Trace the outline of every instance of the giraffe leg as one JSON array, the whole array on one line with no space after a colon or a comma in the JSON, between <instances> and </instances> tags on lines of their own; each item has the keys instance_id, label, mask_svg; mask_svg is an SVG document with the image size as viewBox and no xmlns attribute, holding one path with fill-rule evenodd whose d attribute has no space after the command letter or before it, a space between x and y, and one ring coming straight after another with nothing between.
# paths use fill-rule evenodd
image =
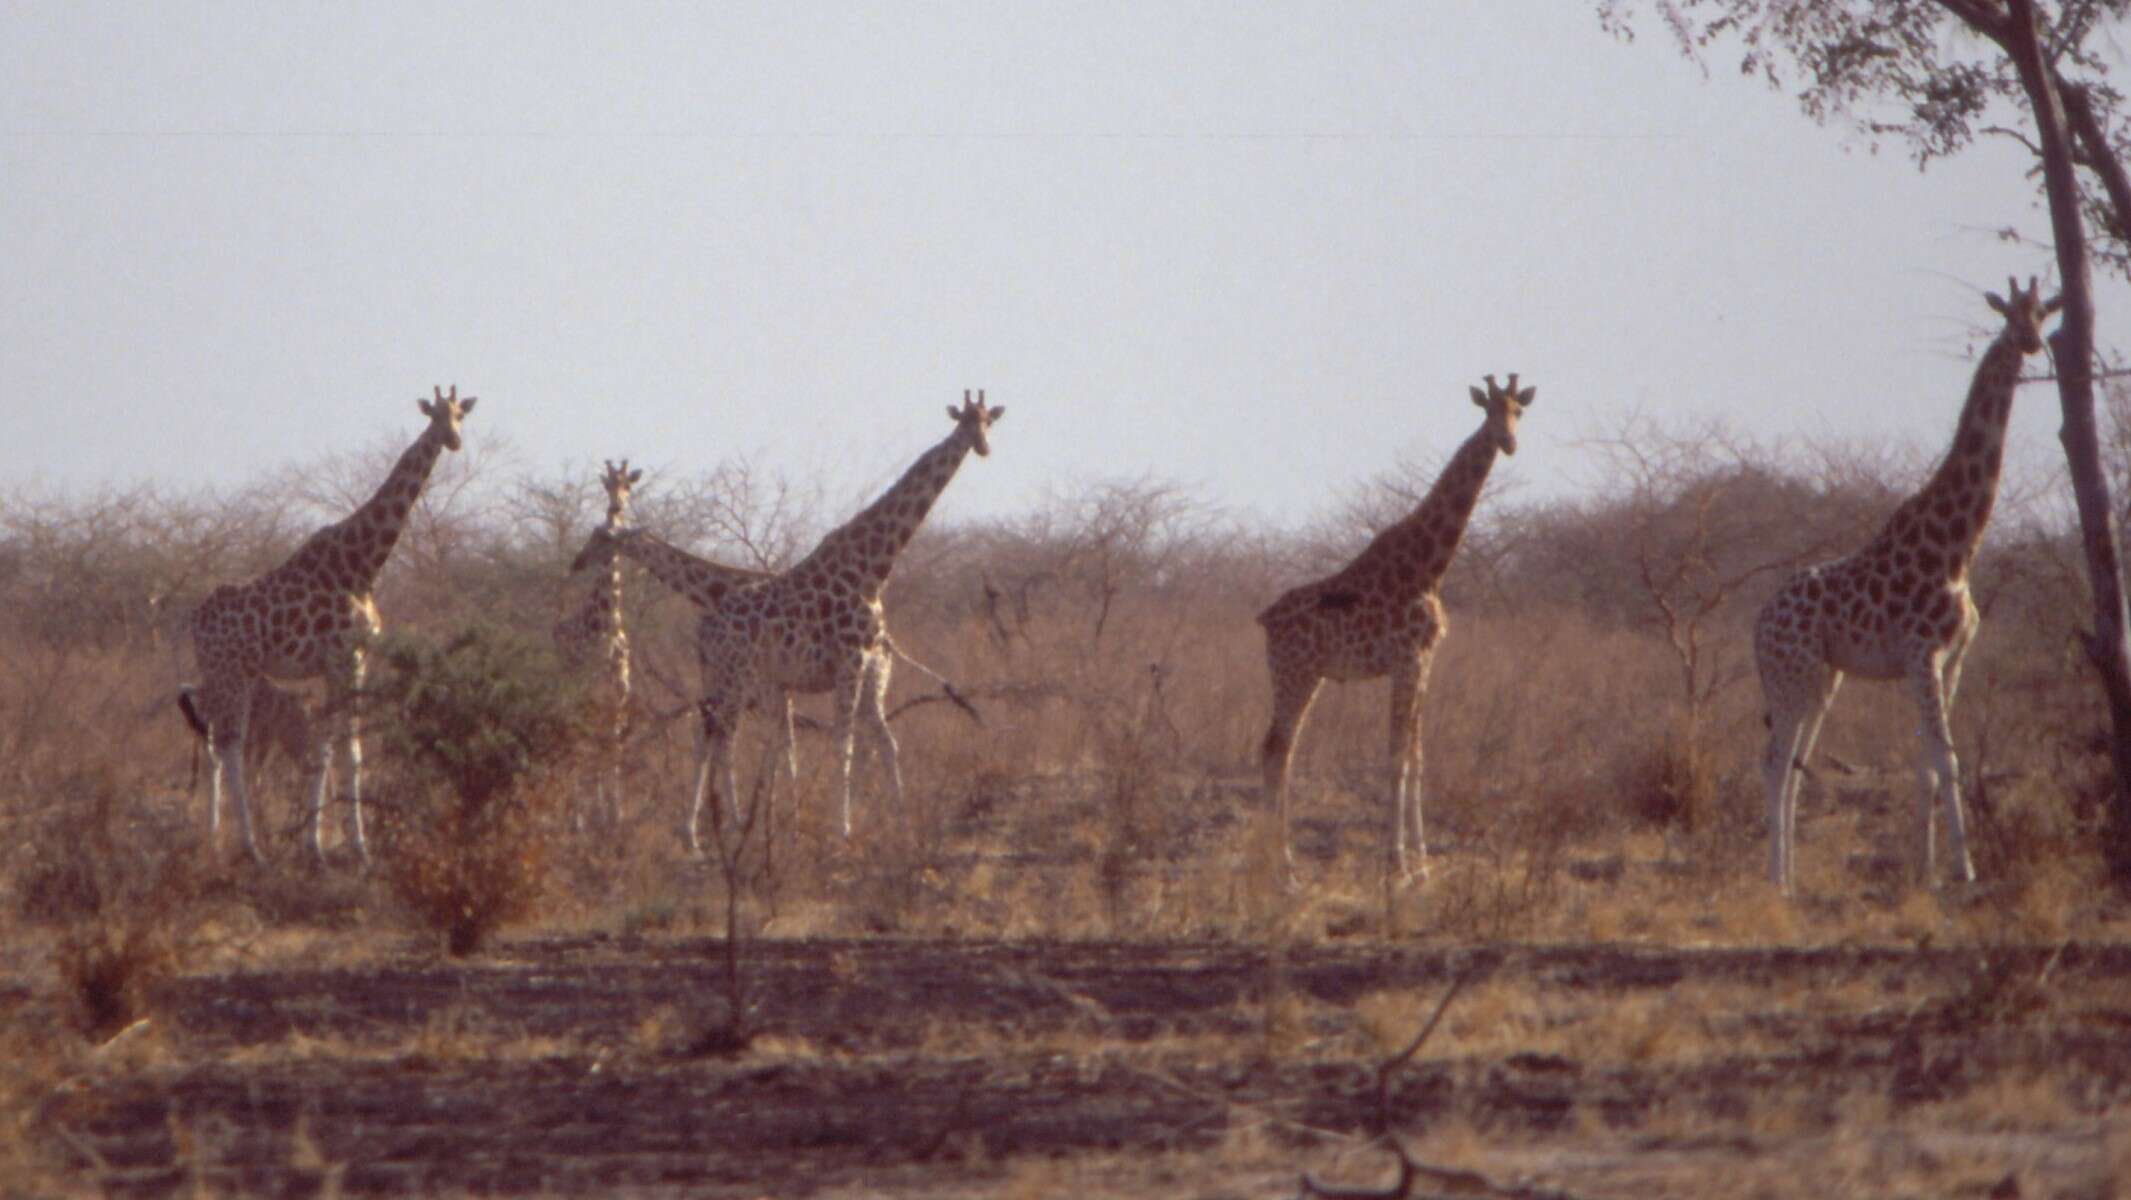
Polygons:
<instances>
[{"instance_id":1,"label":"giraffe leg","mask_svg":"<svg viewBox=\"0 0 2131 1200\"><path fill-rule=\"evenodd\" d=\"M1289 776L1294 748L1322 682L1321 677L1300 671L1284 672L1276 665L1273 671L1273 714L1260 750L1264 793L1278 820L1281 851L1285 862L1292 868L1294 857L1291 841L1289 801Z\"/></svg>"},{"instance_id":2,"label":"giraffe leg","mask_svg":"<svg viewBox=\"0 0 2131 1200\"><path fill-rule=\"evenodd\" d=\"M349 806L347 836L353 842L360 862L366 866L370 863L362 806L362 775L363 759L359 713L356 701L366 675L366 662L359 651L354 657L344 686L347 690L343 700L345 708L345 720L342 728L347 766L347 792Z\"/></svg>"},{"instance_id":3,"label":"giraffe leg","mask_svg":"<svg viewBox=\"0 0 2131 1200\"><path fill-rule=\"evenodd\" d=\"M1771 732L1764 757L1763 772L1767 797L1770 846L1770 879L1786 896L1793 892L1797 801L1803 780L1803 769L1840 682L1841 674L1823 665L1800 669L1762 662L1763 686Z\"/></svg>"},{"instance_id":4,"label":"giraffe leg","mask_svg":"<svg viewBox=\"0 0 2131 1200\"><path fill-rule=\"evenodd\" d=\"M1425 690L1428 661L1425 655L1412 663L1403 664L1391 673L1389 747L1391 766L1391 839L1387 847L1386 870L1394 870L1399 880L1426 874L1426 851L1422 823L1421 753L1421 713ZM1413 853L1409 858L1409 837Z\"/></svg>"},{"instance_id":5,"label":"giraffe leg","mask_svg":"<svg viewBox=\"0 0 2131 1200\"><path fill-rule=\"evenodd\" d=\"M852 789L852 765L854 746L854 719L864 681L864 670L844 668L833 690L834 702L833 734L832 738L837 759L842 833L847 840L853 832L851 793Z\"/></svg>"},{"instance_id":6,"label":"giraffe leg","mask_svg":"<svg viewBox=\"0 0 2131 1200\"><path fill-rule=\"evenodd\" d=\"M1964 820L1960 805L1958 765L1952 742L1941 667L1935 656L1911 671L1910 682L1919 709L1921 742L1918 875L1927 885L1936 878L1936 841L1934 825L1938 808L1944 808L1948 834L1948 847L1954 870L1963 882L1973 882L1975 875L1966 843Z\"/></svg>"},{"instance_id":7,"label":"giraffe leg","mask_svg":"<svg viewBox=\"0 0 2131 1200\"><path fill-rule=\"evenodd\" d=\"M798 775L798 762L794 722L794 701L792 692L787 688L782 694L782 736L785 754L785 764L788 779L796 782Z\"/></svg>"},{"instance_id":8,"label":"giraffe leg","mask_svg":"<svg viewBox=\"0 0 2131 1200\"><path fill-rule=\"evenodd\" d=\"M248 680L242 679L211 681L203 690L204 706L210 730L209 749L211 763L210 836L218 840L222 785L226 777L244 851L256 862L263 861L254 830L244 764L252 707L252 689Z\"/></svg>"},{"instance_id":9,"label":"giraffe leg","mask_svg":"<svg viewBox=\"0 0 2131 1200\"><path fill-rule=\"evenodd\" d=\"M899 818L903 809L904 787L899 765L899 748L886 719L885 702L892 666L886 656L882 655L869 660L860 685L859 716L866 728L876 761L887 776L892 803Z\"/></svg>"},{"instance_id":10,"label":"giraffe leg","mask_svg":"<svg viewBox=\"0 0 2131 1200\"><path fill-rule=\"evenodd\" d=\"M699 836L700 817L709 787L711 764L711 739L707 730L708 715L706 709L704 715L693 726L695 747L692 793L684 821L685 840L690 854L701 856L702 851Z\"/></svg>"}]
</instances>

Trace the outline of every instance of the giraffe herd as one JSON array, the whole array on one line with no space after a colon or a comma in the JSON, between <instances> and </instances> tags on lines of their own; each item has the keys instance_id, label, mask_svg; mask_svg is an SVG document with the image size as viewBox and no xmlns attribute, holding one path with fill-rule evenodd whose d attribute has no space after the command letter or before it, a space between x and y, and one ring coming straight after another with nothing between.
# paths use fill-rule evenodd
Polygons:
<instances>
[{"instance_id":1,"label":"giraffe herd","mask_svg":"<svg viewBox=\"0 0 2131 1200\"><path fill-rule=\"evenodd\" d=\"M988 456L990 428L1005 414L977 392L947 410L954 427L878 497L786 571L757 571L696 557L628 523L628 498L643 472L609 461L601 480L609 505L570 570L602 572L579 608L551 631L564 658L597 673L603 746L593 818L611 823L619 809L631 659L622 612L622 558L635 561L696 609L700 728L686 834L692 850L706 796L736 797L731 750L743 717L757 711L779 719L785 770L797 774L791 710L794 693L830 693L842 832L851 835L853 756L861 733L893 805L902 803L900 753L883 709L894 658L946 682L898 648L889 632L881 598L900 554L969 454ZM1758 613L1752 636L1770 735L1762 766L1768 806L1769 880L1787 895L1794 889L1793 842L1800 777L1843 675L1906 682L1919 711L1918 874L1936 873L1936 815L1944 811L1952 874L1972 881L1948 716L1965 652L1980 624L1967 582L1997 490L2010 406L2023 360L2043 347L2042 324L2059 306L2031 281L1985 297L2005 323L1980 360L1947 456L1864 549L1790 577ZM211 830L218 831L225 787L233 801L244 852L259 859L245 773L265 740L308 762L310 846L323 858L323 802L336 759L345 759L348 841L367 859L361 812L359 730L351 698L363 679L365 646L382 628L370 591L439 455L461 447L460 425L476 402L440 388L418 406L429 422L371 498L345 519L316 531L287 561L248 583L215 588L195 611L191 628L201 682L179 700L209 754ZM1432 660L1449 628L1438 590L1497 456L1516 453L1518 424L1537 394L1514 374L1469 391L1484 416L1410 515L1384 528L1341 570L1286 591L1260 613L1271 685L1271 718L1260 748L1261 785L1289 862L1289 770L1297 740L1324 680L1389 679L1389 740L1384 848L1387 879L1426 874L1422 808L1422 716ZM317 723L275 682L314 678L326 685Z\"/></svg>"}]
</instances>

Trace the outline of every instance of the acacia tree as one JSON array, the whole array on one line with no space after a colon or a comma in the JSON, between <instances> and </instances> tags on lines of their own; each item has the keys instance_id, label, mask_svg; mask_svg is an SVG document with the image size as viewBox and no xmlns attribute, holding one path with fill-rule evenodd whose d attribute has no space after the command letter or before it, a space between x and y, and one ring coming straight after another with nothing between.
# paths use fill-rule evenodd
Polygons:
<instances>
[{"instance_id":1,"label":"acacia tree","mask_svg":"<svg viewBox=\"0 0 2131 1200\"><path fill-rule=\"evenodd\" d=\"M2131 645L2115 521L2096 418L2094 320L2090 262L2131 280L2131 185L2121 161L2131 136L2122 95L2108 83L2105 27L2124 18L2131 0L2066 0L2053 6L2033 0L1651 0L1650 6L1686 53L1697 60L1712 46L1727 42L1742 48L1741 70L1780 88L1796 87L1804 112L1818 121L1845 120L1873 136L1905 139L1922 167L1989 134L2017 138L2034 153L2049 219L2063 302L2061 323L2050 339L2063 418L2060 434L2074 491L2095 614L2084 648L2101 681L2111 719L2115 790L2104 837L2104 854L2118 887L2131 890ZM1632 36L1642 5L1635 0L1598 0L1600 24L1620 36ZM2008 111L2024 114L2024 129L2000 123Z\"/></svg>"}]
</instances>

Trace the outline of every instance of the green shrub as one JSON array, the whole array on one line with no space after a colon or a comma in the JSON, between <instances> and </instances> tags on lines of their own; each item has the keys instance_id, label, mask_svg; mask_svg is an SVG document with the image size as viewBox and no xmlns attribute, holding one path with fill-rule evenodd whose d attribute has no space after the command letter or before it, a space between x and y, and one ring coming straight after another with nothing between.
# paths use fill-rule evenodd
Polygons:
<instances>
[{"instance_id":1,"label":"green shrub","mask_svg":"<svg viewBox=\"0 0 2131 1200\"><path fill-rule=\"evenodd\" d=\"M419 924L442 935L452 955L471 953L497 928L532 915L548 881L551 815L565 783L565 769L588 742L582 690L546 647L521 635L487 626L472 626L436 646L400 637L380 645L362 705L384 768L378 796L385 879Z\"/></svg>"}]
</instances>

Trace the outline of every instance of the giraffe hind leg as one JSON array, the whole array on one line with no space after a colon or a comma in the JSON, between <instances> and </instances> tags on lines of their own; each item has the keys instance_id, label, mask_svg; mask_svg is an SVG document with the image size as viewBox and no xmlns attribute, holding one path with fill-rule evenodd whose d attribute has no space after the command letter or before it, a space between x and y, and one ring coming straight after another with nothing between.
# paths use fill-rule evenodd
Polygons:
<instances>
[{"instance_id":1,"label":"giraffe hind leg","mask_svg":"<svg viewBox=\"0 0 2131 1200\"><path fill-rule=\"evenodd\" d=\"M1284 677L1276 670L1274 674L1273 712L1261 749L1261 761L1264 797L1276 816L1282 860L1291 871L1294 863L1290 822L1290 776L1294 750L1322 681L1319 677L1297 674Z\"/></svg>"}]
</instances>

